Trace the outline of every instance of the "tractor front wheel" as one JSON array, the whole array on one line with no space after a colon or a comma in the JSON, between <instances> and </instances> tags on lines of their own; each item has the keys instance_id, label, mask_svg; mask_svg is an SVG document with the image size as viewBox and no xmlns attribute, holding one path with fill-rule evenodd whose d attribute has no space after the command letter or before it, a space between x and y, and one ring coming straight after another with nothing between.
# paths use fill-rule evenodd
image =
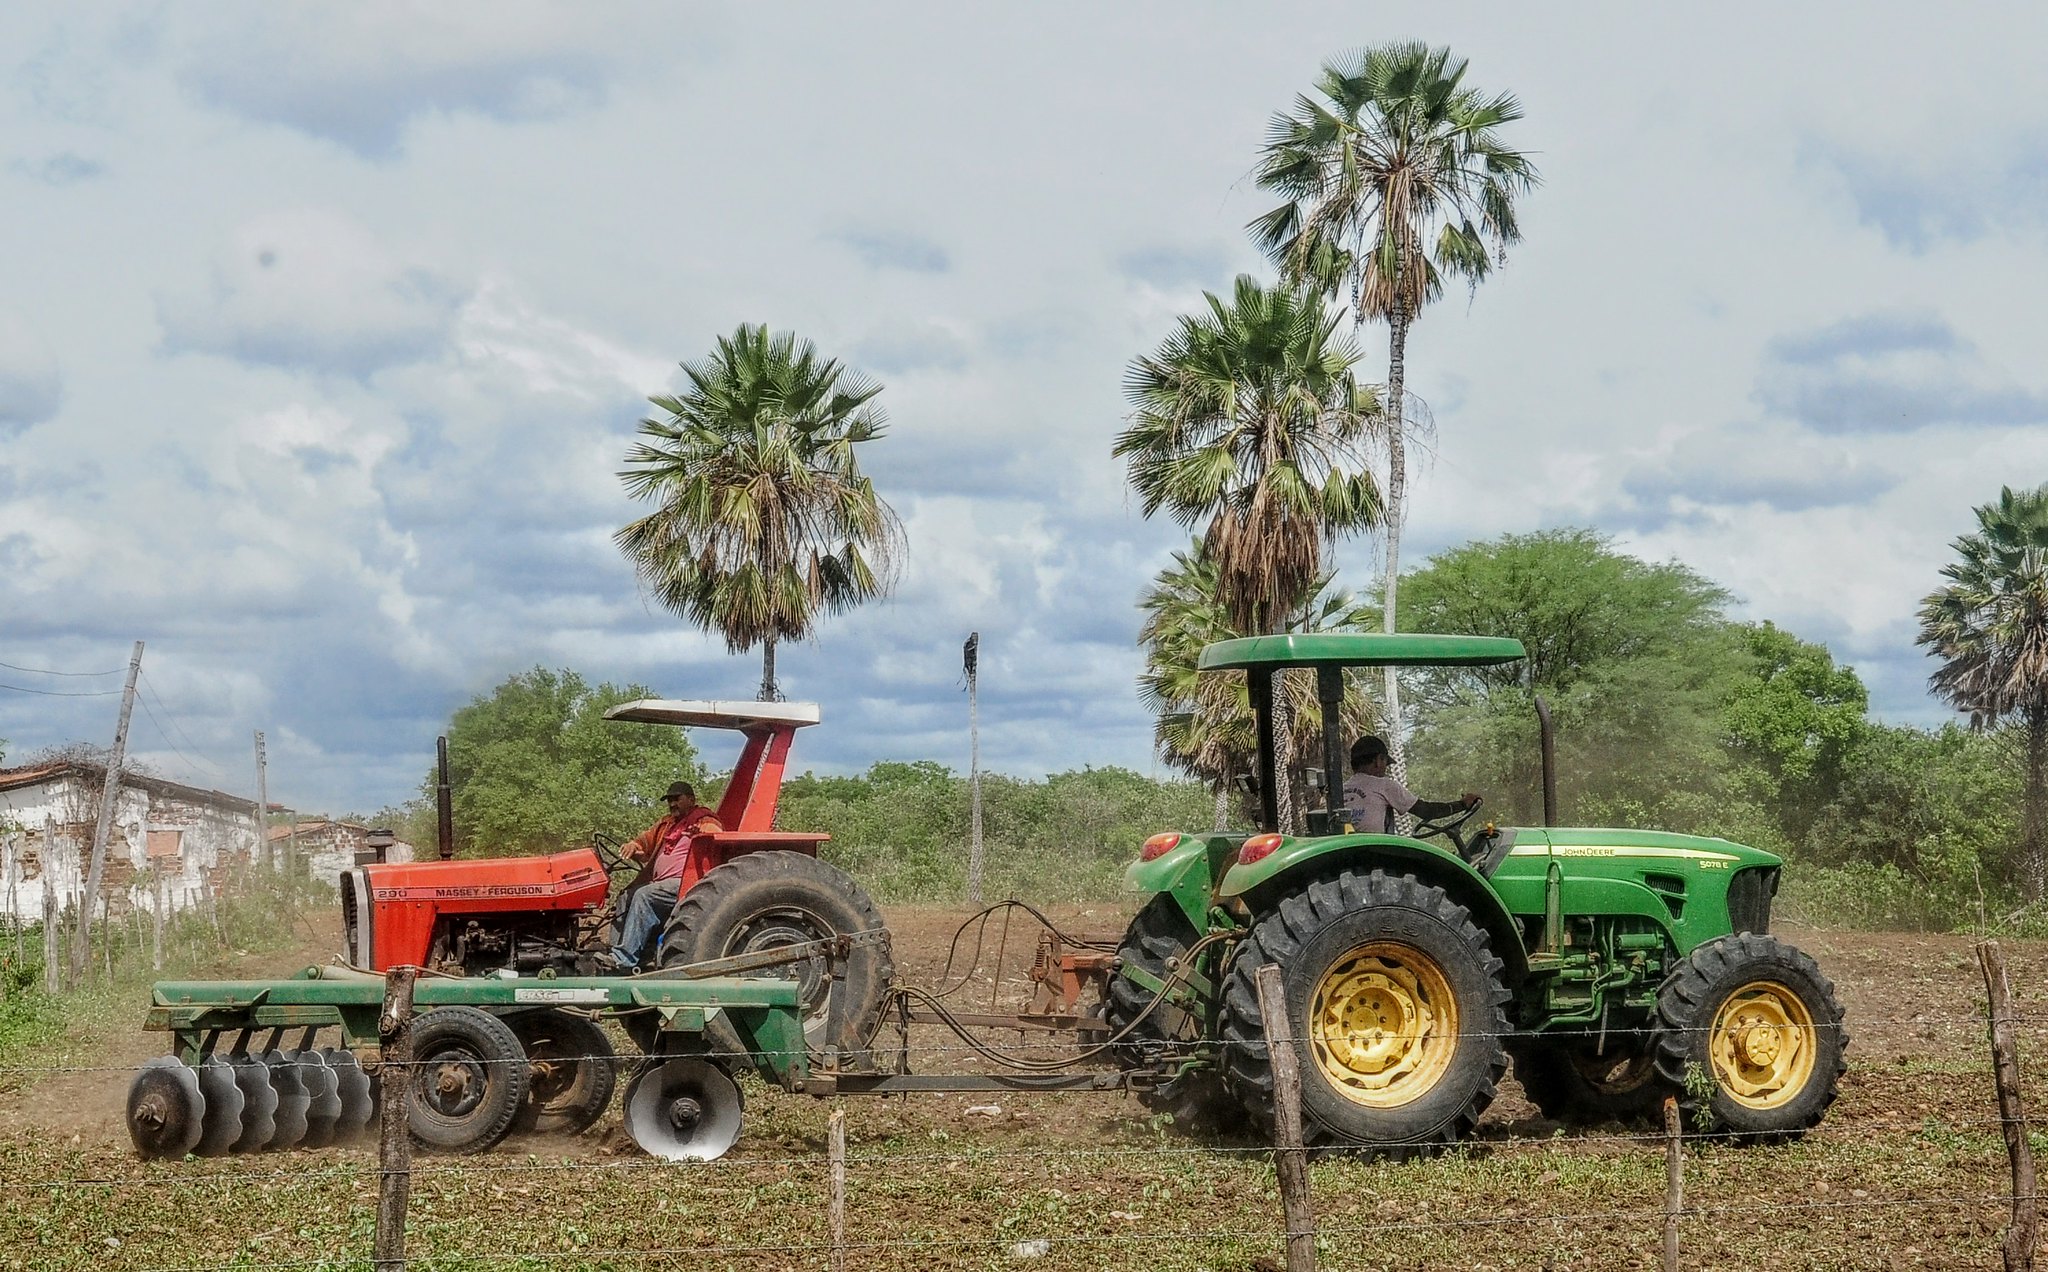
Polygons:
<instances>
[{"instance_id":1,"label":"tractor front wheel","mask_svg":"<svg viewBox=\"0 0 2048 1272\"><path fill-rule=\"evenodd\" d=\"M1120 943L1116 971L1109 979L1106 996L1106 1020L1118 1041L1115 1054L1126 1068L1160 1069L1199 1046L1206 1034L1203 1018L1171 1000L1154 1003L1155 992L1125 974L1131 968L1159 981L1167 981L1173 970L1169 965L1183 958L1199 938L1193 925L1170 894L1156 895L1133 919ZM1222 1129L1235 1119L1236 1107L1216 1072L1208 1067L1182 1072L1155 1087L1134 1087L1138 1101L1151 1112L1167 1114L1181 1129L1203 1131Z\"/></svg>"},{"instance_id":2,"label":"tractor front wheel","mask_svg":"<svg viewBox=\"0 0 2048 1272\"><path fill-rule=\"evenodd\" d=\"M1289 1027L1301 1068L1305 1139L1333 1139L1392 1156L1429 1151L1465 1137L1491 1101L1507 1065L1504 968L1466 909L1438 888L1406 875L1346 873L1287 897L1255 924L1232 963L1222 1005L1226 1079L1239 1102L1268 1128L1274 1118L1274 1081L1266 1029L1253 977L1267 963L1280 965Z\"/></svg>"},{"instance_id":3,"label":"tractor front wheel","mask_svg":"<svg viewBox=\"0 0 2048 1272\"><path fill-rule=\"evenodd\" d=\"M1837 1094L1848 1038L1833 987L1809 955L1771 937L1744 933L1712 941L1695 949L1667 979L1659 993L1655 1052L1658 1075L1677 1092L1688 1126L1723 1133L1742 1141L1796 1138L1818 1123Z\"/></svg>"},{"instance_id":4,"label":"tractor front wheel","mask_svg":"<svg viewBox=\"0 0 2048 1272\"><path fill-rule=\"evenodd\" d=\"M517 1133L577 1135L594 1124L607 1110L615 1088L617 1060L609 1039L594 1021L552 1008L513 1017L506 1021L522 1045L528 1065L528 1093L512 1128Z\"/></svg>"}]
</instances>

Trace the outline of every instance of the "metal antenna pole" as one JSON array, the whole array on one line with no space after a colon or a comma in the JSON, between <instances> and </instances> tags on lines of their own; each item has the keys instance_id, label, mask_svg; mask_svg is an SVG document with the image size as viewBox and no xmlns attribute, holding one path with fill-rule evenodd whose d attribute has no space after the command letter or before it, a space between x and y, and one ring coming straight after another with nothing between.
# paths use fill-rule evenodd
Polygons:
<instances>
[{"instance_id":1,"label":"metal antenna pole","mask_svg":"<svg viewBox=\"0 0 2048 1272\"><path fill-rule=\"evenodd\" d=\"M971 834L968 876L968 898L970 905L979 906L984 902L982 889L984 858L981 791L978 756L978 632L972 632L962 649L970 708L970 760Z\"/></svg>"},{"instance_id":2,"label":"metal antenna pole","mask_svg":"<svg viewBox=\"0 0 2048 1272\"><path fill-rule=\"evenodd\" d=\"M100 807L95 827L90 866L71 953L71 972L74 982L83 977L89 965L93 905L99 896L103 882L105 859L125 752L125 748L144 646L139 639L135 643L128 669L112 752L105 769Z\"/></svg>"}]
</instances>

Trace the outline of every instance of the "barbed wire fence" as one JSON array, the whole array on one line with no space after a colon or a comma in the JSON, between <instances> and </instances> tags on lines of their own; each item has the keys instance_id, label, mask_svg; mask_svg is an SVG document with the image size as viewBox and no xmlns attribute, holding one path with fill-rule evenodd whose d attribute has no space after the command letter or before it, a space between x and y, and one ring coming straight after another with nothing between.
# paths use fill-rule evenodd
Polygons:
<instances>
[{"instance_id":1,"label":"barbed wire fence","mask_svg":"<svg viewBox=\"0 0 2048 1272\"><path fill-rule=\"evenodd\" d=\"M1987 998L1977 1025L1988 1028L1996 1114L1941 1121L1946 1132L1996 1129L2007 1150L2011 1181L2005 1189L1957 1189L1918 1195L1795 1200L1685 1201L1684 1188L1690 1153L1725 1136L1682 1126L1668 1105L1662 1130L1580 1132L1566 1138L1488 1139L1467 1149L1490 1156L1552 1152L1562 1143L1663 1156L1667 1183L1661 1204L1641 1204L1472 1215L1412 1213L1365 1223L1352 1214L1318 1215L1307 1169L1313 1152L1286 1131L1301 1126L1298 1100L1281 1081L1275 1144L1020 1147L973 1151L847 1151L843 1107L829 1117L824 1152L760 1156L738 1151L715 1163L678 1164L651 1159L549 1162L474 1158L412 1160L407 1121L411 969L391 974L380 1030L384 1045L374 1167L338 1163L318 1169L352 1179L356 1193L374 1175L377 1219L369 1253L331 1250L301 1258L251 1259L251 1250L213 1252L189 1267L365 1269L400 1272L407 1268L699 1264L709 1256L747 1263L790 1261L840 1272L868 1261L938 1267L1040 1259L1060 1249L1083 1261L1114 1246L1165 1250L1258 1244L1285 1255L1288 1272L1317 1268L1318 1242L1433 1233L1446 1237L1549 1227L1554 1231L1620 1223L1659 1233L1664 1268L1682 1267L1686 1238L1736 1216L1796 1219L1830 1215L1884 1217L1948 1211L2004 1231L2000 1252L2006 1272L2035 1272L2039 1201L2021 1085L2019 1038L2041 1032L2020 1016L1997 942L1976 947ZM1272 1163L1277 1203L1270 1227L1188 1225L1107 1233L1045 1225L992 1234L883 1238L849 1235L845 1213L849 1170L857 1188L957 1162L1038 1163L1058 1173L1072 1163L1175 1158ZM407 1225L412 1185L593 1171L645 1180L650 1191L669 1181L743 1177L754 1170L826 1181L825 1232L821 1239L750 1242L720 1234L690 1242L520 1250L476 1248L458 1239L469 1225L446 1221ZM213 1189L227 1199L271 1181L306 1180L309 1167L225 1168L195 1160L172 1171L136 1176L0 1178L0 1207L13 1194L85 1189ZM1807 1138L1866 1137L1878 1131L1926 1132L1929 1119L1865 1120L1816 1127ZM1267 1034L1277 1068L1296 1053L1288 1022L1269 1013ZM128 1072L126 1066L15 1067L15 1072ZM916 1047L922 1058L959 1054L965 1047ZM151 1264L151 1272L189 1264Z\"/></svg>"}]
</instances>

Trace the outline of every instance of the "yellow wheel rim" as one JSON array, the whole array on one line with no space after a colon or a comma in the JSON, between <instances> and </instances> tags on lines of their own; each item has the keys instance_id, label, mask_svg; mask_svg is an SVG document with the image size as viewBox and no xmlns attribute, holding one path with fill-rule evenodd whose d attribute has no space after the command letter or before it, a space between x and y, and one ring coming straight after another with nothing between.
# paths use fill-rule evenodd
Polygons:
<instances>
[{"instance_id":1,"label":"yellow wheel rim","mask_svg":"<svg viewBox=\"0 0 2048 1272\"><path fill-rule=\"evenodd\" d=\"M1457 1045L1460 1016L1449 984L1437 961L1414 947L1395 942L1373 942L1353 949L1335 961L1317 982L1311 999L1308 1026L1311 1057L1324 1078L1344 1097L1371 1108L1390 1108L1408 1104L1431 1091L1449 1068Z\"/></svg>"},{"instance_id":2,"label":"yellow wheel rim","mask_svg":"<svg viewBox=\"0 0 2048 1272\"><path fill-rule=\"evenodd\" d=\"M1754 1109L1776 1109L1795 1099L1806 1087L1815 1069L1814 1020L1794 990L1772 980L1748 983L1729 996L1714 1016L1708 1037L1709 1055L1715 1077L1724 1091L1738 1103Z\"/></svg>"}]
</instances>

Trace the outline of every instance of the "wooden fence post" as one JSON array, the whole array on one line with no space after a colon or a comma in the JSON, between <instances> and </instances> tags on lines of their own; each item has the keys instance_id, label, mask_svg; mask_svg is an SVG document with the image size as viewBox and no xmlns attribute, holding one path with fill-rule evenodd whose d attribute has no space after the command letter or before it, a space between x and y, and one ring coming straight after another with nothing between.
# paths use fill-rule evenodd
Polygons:
<instances>
[{"instance_id":1,"label":"wooden fence post","mask_svg":"<svg viewBox=\"0 0 2048 1272\"><path fill-rule=\"evenodd\" d=\"M405 1272L405 1232L411 1149L408 1121L412 1074L411 1020L417 967L399 966L387 972L384 1006L379 1019L380 1047L379 1082L381 1109L379 1148L379 1185L374 1244L374 1272Z\"/></svg>"},{"instance_id":2,"label":"wooden fence post","mask_svg":"<svg viewBox=\"0 0 2048 1272\"><path fill-rule=\"evenodd\" d=\"M1663 1103L1663 1120L1666 1138L1666 1157L1667 1185L1665 1198L1662 1255L1663 1272L1678 1272L1680 1220L1683 1203L1683 1149L1682 1118L1676 1098L1667 1096Z\"/></svg>"},{"instance_id":3,"label":"wooden fence post","mask_svg":"<svg viewBox=\"0 0 2048 1272\"><path fill-rule=\"evenodd\" d=\"M44 978L46 992L53 995L61 991L61 970L58 963L58 928L55 889L46 872L43 905Z\"/></svg>"},{"instance_id":4,"label":"wooden fence post","mask_svg":"<svg viewBox=\"0 0 2048 1272\"><path fill-rule=\"evenodd\" d=\"M844 1109L835 1109L830 1116L828 1126L829 1191L828 1204L831 1247L829 1267L831 1272L845 1272L845 1193L846 1153Z\"/></svg>"},{"instance_id":5,"label":"wooden fence post","mask_svg":"<svg viewBox=\"0 0 2048 1272\"><path fill-rule=\"evenodd\" d=\"M1275 1159L1286 1232L1286 1265L1288 1272L1315 1272L1315 1222L1301 1131L1301 1087L1293 1031L1288 1019L1279 966L1269 963L1256 971L1255 982L1275 1084Z\"/></svg>"},{"instance_id":6,"label":"wooden fence post","mask_svg":"<svg viewBox=\"0 0 2048 1272\"><path fill-rule=\"evenodd\" d=\"M2039 1225L2037 1181L2022 1100L2014 1007L2004 958L1998 942L1986 940L1975 947L1986 987L1990 1036L2000 1117L2009 1155L2012 1178L2012 1219L2002 1247L2005 1272L2033 1272Z\"/></svg>"}]
</instances>

